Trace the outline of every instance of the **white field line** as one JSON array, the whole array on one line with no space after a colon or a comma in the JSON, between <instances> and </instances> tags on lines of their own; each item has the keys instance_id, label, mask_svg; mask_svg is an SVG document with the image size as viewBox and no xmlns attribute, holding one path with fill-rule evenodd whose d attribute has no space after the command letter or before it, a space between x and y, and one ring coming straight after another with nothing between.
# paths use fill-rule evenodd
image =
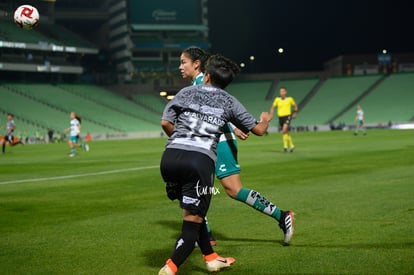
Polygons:
<instances>
[{"instance_id":1,"label":"white field line","mask_svg":"<svg viewBox=\"0 0 414 275\"><path fill-rule=\"evenodd\" d=\"M150 169L159 168L158 164L157 166L136 167L132 168L121 169L111 170L99 172L90 173L78 174L62 176L51 177L41 178L36 178L28 179L16 180L0 182L0 185L12 184L23 183L34 182L45 181L60 180L76 178L83 177L94 176L111 174L127 172L133 171L146 170Z\"/></svg>"}]
</instances>

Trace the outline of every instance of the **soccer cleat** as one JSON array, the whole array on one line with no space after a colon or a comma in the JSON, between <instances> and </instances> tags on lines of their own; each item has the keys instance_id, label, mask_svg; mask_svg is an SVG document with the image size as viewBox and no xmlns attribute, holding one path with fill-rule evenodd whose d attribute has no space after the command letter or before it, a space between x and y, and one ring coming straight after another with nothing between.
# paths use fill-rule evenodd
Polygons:
<instances>
[{"instance_id":1,"label":"soccer cleat","mask_svg":"<svg viewBox=\"0 0 414 275\"><path fill-rule=\"evenodd\" d=\"M165 266L159 270L158 275L175 275L177 271L178 270L176 266L172 261L171 259L168 259L166 262Z\"/></svg>"},{"instance_id":2,"label":"soccer cleat","mask_svg":"<svg viewBox=\"0 0 414 275\"><path fill-rule=\"evenodd\" d=\"M90 150L88 143L87 145L86 143L84 147L87 152Z\"/></svg>"},{"instance_id":3,"label":"soccer cleat","mask_svg":"<svg viewBox=\"0 0 414 275\"><path fill-rule=\"evenodd\" d=\"M294 212L289 210L287 211L282 211L281 218L279 222L279 227L283 230L284 234L284 243L285 245L289 245L294 233Z\"/></svg>"},{"instance_id":4,"label":"soccer cleat","mask_svg":"<svg viewBox=\"0 0 414 275\"><path fill-rule=\"evenodd\" d=\"M158 275L174 275L177 273L174 273L168 265L165 265L158 273Z\"/></svg>"},{"instance_id":5,"label":"soccer cleat","mask_svg":"<svg viewBox=\"0 0 414 275\"><path fill-rule=\"evenodd\" d=\"M283 150L284 153L287 153L288 151L287 147L286 149L285 147Z\"/></svg>"},{"instance_id":6,"label":"soccer cleat","mask_svg":"<svg viewBox=\"0 0 414 275\"><path fill-rule=\"evenodd\" d=\"M214 253L207 256L204 256L204 258L206 262L207 270L210 272L215 272L219 271L224 268L230 267L235 261L235 259L230 257L226 258L221 257L216 254L218 253ZM210 258L215 258L212 260L210 260Z\"/></svg>"},{"instance_id":7,"label":"soccer cleat","mask_svg":"<svg viewBox=\"0 0 414 275\"><path fill-rule=\"evenodd\" d=\"M69 157L75 157L75 154L70 154Z\"/></svg>"},{"instance_id":8,"label":"soccer cleat","mask_svg":"<svg viewBox=\"0 0 414 275\"><path fill-rule=\"evenodd\" d=\"M290 149L290 153L293 153L295 149L295 147L291 147Z\"/></svg>"}]
</instances>

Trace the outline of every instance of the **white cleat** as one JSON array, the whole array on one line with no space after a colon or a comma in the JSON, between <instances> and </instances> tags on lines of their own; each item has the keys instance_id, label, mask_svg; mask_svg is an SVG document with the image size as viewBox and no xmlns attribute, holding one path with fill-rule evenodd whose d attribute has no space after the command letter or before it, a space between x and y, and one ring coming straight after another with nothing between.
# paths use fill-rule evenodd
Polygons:
<instances>
[{"instance_id":1,"label":"white cleat","mask_svg":"<svg viewBox=\"0 0 414 275\"><path fill-rule=\"evenodd\" d=\"M207 270L210 272L215 272L219 271L224 268L230 267L235 261L235 259L230 257L229 258L225 258L218 256L217 257L217 258L211 261L206 261Z\"/></svg>"},{"instance_id":2,"label":"white cleat","mask_svg":"<svg viewBox=\"0 0 414 275\"><path fill-rule=\"evenodd\" d=\"M158 273L158 275L175 275L175 274L170 268L168 265L165 265Z\"/></svg>"}]
</instances>

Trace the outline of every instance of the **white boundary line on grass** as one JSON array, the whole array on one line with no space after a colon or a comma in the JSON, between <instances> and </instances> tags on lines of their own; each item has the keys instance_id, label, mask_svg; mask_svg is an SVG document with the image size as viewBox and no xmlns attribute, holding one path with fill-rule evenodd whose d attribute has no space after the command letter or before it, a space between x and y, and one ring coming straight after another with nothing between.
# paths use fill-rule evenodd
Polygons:
<instances>
[{"instance_id":1,"label":"white boundary line on grass","mask_svg":"<svg viewBox=\"0 0 414 275\"><path fill-rule=\"evenodd\" d=\"M122 169L111 170L100 172L89 173L81 174L77 174L64 176L60 176L44 178L39 178L27 179L8 181L0 182L0 185L12 184L23 183L33 182L44 181L58 180L67 179L77 178L81 177L94 176L102 175L119 173L126 172L151 169L158 168L159 168L159 165L155 166L138 167Z\"/></svg>"}]
</instances>

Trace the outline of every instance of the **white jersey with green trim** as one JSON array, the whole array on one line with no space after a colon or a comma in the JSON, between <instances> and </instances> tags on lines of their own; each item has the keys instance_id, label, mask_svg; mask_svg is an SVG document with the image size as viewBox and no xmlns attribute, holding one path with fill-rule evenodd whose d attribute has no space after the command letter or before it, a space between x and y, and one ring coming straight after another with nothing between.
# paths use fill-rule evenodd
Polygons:
<instances>
[{"instance_id":1,"label":"white jersey with green trim","mask_svg":"<svg viewBox=\"0 0 414 275\"><path fill-rule=\"evenodd\" d=\"M364 118L364 113L362 109L358 110L357 111L357 116L358 120L363 120Z\"/></svg>"},{"instance_id":2,"label":"white jersey with green trim","mask_svg":"<svg viewBox=\"0 0 414 275\"><path fill-rule=\"evenodd\" d=\"M70 121L70 136L75 136L79 135L80 131L79 132L80 121L79 123L78 119L75 118Z\"/></svg>"}]
</instances>

